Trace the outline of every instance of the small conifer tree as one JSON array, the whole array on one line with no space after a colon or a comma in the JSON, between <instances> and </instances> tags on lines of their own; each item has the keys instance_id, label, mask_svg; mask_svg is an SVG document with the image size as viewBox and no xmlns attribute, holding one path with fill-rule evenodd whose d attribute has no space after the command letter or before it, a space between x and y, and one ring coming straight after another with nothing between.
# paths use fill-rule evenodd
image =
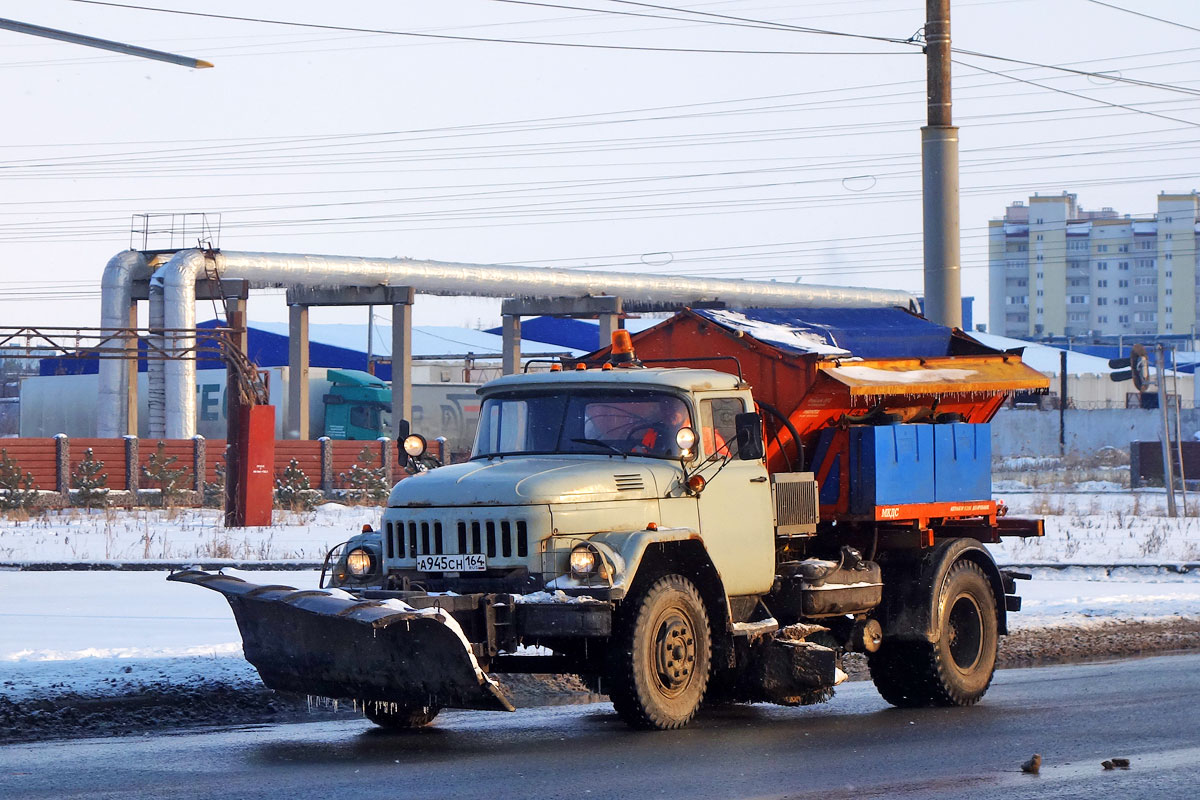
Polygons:
<instances>
[{"instance_id":1,"label":"small conifer tree","mask_svg":"<svg viewBox=\"0 0 1200 800\"><path fill-rule=\"evenodd\" d=\"M339 474L340 479L351 491L351 496L362 501L380 502L387 498L389 489L386 479L386 471L384 467L374 468L373 465L375 460L369 446L365 446L358 455L359 463L353 464L348 472Z\"/></svg>"},{"instance_id":2,"label":"small conifer tree","mask_svg":"<svg viewBox=\"0 0 1200 800\"><path fill-rule=\"evenodd\" d=\"M142 470L144 476L151 481L156 482L161 493L163 507L170 507L181 493L179 486L187 472L186 468L173 468L179 457L166 455L166 443L160 440L157 445L155 453L151 455L146 466Z\"/></svg>"},{"instance_id":3,"label":"small conifer tree","mask_svg":"<svg viewBox=\"0 0 1200 800\"><path fill-rule=\"evenodd\" d=\"M72 475L72 482L77 492L79 504L86 508L102 508L107 506L109 490L106 486L108 477L104 470L105 462L96 460L92 448L85 449L84 458L77 466Z\"/></svg>"},{"instance_id":4,"label":"small conifer tree","mask_svg":"<svg viewBox=\"0 0 1200 800\"><path fill-rule=\"evenodd\" d=\"M280 477L275 480L276 492L276 502L279 507L294 510L311 510L316 504L317 498L316 493L312 490L309 479L296 459L291 459Z\"/></svg>"},{"instance_id":5,"label":"small conifer tree","mask_svg":"<svg viewBox=\"0 0 1200 800\"><path fill-rule=\"evenodd\" d=\"M216 479L211 482L207 481L203 482L203 506L211 508L223 508L225 501L226 469L224 462L218 462L214 469Z\"/></svg>"},{"instance_id":6,"label":"small conifer tree","mask_svg":"<svg viewBox=\"0 0 1200 800\"><path fill-rule=\"evenodd\" d=\"M22 473L15 460L10 458L6 449L0 449L0 493L0 509L7 510L28 509L34 506L38 493L32 473L28 472Z\"/></svg>"}]
</instances>

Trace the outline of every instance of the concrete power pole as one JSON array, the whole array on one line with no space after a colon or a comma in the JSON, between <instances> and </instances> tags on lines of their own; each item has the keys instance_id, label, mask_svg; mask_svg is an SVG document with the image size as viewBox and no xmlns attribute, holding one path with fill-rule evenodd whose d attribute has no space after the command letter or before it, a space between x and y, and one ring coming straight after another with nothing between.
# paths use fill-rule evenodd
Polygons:
<instances>
[{"instance_id":1,"label":"concrete power pole","mask_svg":"<svg viewBox=\"0 0 1200 800\"><path fill-rule=\"evenodd\" d=\"M922 130L924 272L925 315L930 321L957 328L962 326L960 270L958 129L952 125L951 98L950 0L926 0L927 20L925 31L927 66L927 124Z\"/></svg>"}]
</instances>

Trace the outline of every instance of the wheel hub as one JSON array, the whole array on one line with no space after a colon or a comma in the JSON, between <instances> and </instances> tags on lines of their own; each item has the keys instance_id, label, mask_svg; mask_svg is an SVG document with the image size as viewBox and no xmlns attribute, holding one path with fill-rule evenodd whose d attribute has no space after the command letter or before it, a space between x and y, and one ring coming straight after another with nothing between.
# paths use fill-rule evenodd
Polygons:
<instances>
[{"instance_id":1,"label":"wheel hub","mask_svg":"<svg viewBox=\"0 0 1200 800\"><path fill-rule=\"evenodd\" d=\"M983 637L982 611L970 596L962 596L955 601L949 614L947 635L949 651L956 665L960 670L967 671L975 667L982 655Z\"/></svg>"},{"instance_id":2,"label":"wheel hub","mask_svg":"<svg viewBox=\"0 0 1200 800\"><path fill-rule=\"evenodd\" d=\"M679 614L672 614L660 621L655 638L655 671L662 686L671 691L679 690L686 686L691 679L695 662L695 640L690 621Z\"/></svg>"}]
</instances>

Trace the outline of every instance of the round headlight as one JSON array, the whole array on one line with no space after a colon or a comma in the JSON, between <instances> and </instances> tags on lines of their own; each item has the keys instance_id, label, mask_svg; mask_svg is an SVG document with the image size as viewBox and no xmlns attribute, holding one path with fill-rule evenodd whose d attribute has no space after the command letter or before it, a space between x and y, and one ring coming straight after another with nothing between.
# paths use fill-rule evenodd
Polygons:
<instances>
[{"instance_id":1,"label":"round headlight","mask_svg":"<svg viewBox=\"0 0 1200 800\"><path fill-rule=\"evenodd\" d=\"M676 443L681 452L690 452L693 448L697 439L695 431L689 427L683 427L676 433Z\"/></svg>"},{"instance_id":2,"label":"round headlight","mask_svg":"<svg viewBox=\"0 0 1200 800\"><path fill-rule=\"evenodd\" d=\"M569 560L571 573L579 576L592 574L597 570L598 560L596 552L590 545L582 544L573 549L570 554Z\"/></svg>"},{"instance_id":3,"label":"round headlight","mask_svg":"<svg viewBox=\"0 0 1200 800\"><path fill-rule=\"evenodd\" d=\"M373 559L371 555L367 550L360 548L356 548L347 555L346 562L346 566L352 576L360 578L370 573L373 567Z\"/></svg>"},{"instance_id":4,"label":"round headlight","mask_svg":"<svg viewBox=\"0 0 1200 800\"><path fill-rule=\"evenodd\" d=\"M418 434L411 434L403 440L403 449L411 458L416 458L424 454L427 448L427 443L425 438Z\"/></svg>"}]
</instances>

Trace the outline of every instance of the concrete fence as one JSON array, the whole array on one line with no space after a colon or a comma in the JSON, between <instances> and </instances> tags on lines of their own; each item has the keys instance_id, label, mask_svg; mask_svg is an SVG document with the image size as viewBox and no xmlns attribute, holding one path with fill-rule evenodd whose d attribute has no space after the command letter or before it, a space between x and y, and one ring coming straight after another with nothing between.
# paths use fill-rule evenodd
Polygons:
<instances>
[{"instance_id":1,"label":"concrete fence","mask_svg":"<svg viewBox=\"0 0 1200 800\"><path fill-rule=\"evenodd\" d=\"M1065 433L1065 448L1060 451L1060 416L1058 411L1017 408L1002 408L992 422L992 441L993 457L1000 458L1022 456L1049 457L1061 455L1084 457L1092 456L1105 447L1113 447L1128 452L1132 441L1158 440L1162 426L1161 410L1149 409L1067 409L1063 416L1063 429ZM1200 428L1200 409L1184 408L1180 417L1182 438L1189 441ZM1172 410L1172 439L1174 439L1174 414Z\"/></svg>"}]
</instances>

